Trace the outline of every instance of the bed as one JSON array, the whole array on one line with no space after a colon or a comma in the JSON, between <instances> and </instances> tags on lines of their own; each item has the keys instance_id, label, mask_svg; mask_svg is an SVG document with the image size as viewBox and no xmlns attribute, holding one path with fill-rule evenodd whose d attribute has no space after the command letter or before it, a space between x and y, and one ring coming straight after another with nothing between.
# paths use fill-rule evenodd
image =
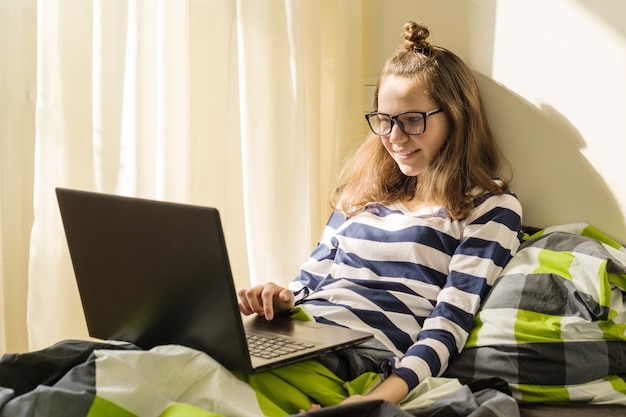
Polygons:
<instances>
[{"instance_id":1,"label":"bed","mask_svg":"<svg viewBox=\"0 0 626 417\"><path fill-rule=\"evenodd\" d=\"M165 345L144 351L128 343L66 340L37 352L4 355L0 361L0 416L27 415L100 416L238 416L253 417L303 415L319 417L344 416L523 416L614 416L626 414L626 248L588 224L578 223L526 231L525 242L499 278L476 318L466 347L442 376L425 381L399 405L376 401L352 405L335 405L348 394L366 392L380 382L377 374L368 374L347 383L337 378L316 362L309 361L254 376L231 373L204 353L179 345ZM312 401L325 405L321 410L298 414Z\"/></svg>"}]
</instances>

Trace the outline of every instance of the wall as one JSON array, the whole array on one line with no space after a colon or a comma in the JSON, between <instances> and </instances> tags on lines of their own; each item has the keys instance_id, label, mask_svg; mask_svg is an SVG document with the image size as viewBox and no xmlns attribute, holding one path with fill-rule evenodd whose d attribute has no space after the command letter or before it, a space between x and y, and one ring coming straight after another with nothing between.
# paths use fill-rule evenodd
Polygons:
<instances>
[{"instance_id":1,"label":"wall","mask_svg":"<svg viewBox=\"0 0 626 417\"><path fill-rule=\"evenodd\" d=\"M506 0L398 0L391 2L380 0L363 0L364 77L366 84L376 77L382 64L402 40L402 25L408 20L414 20L430 26L432 43L451 49L464 59L474 71L483 95L492 127L515 173L512 187L523 203L525 223L542 227L555 224L586 221L626 245L626 72L626 2L618 0L563 0L514 2Z\"/></svg>"}]
</instances>

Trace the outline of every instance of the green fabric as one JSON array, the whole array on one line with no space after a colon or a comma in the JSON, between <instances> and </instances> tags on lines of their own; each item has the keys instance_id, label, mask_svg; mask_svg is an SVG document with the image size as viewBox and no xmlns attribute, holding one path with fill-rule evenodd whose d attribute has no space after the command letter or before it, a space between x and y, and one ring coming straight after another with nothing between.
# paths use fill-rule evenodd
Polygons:
<instances>
[{"instance_id":1,"label":"green fabric","mask_svg":"<svg viewBox=\"0 0 626 417\"><path fill-rule=\"evenodd\" d=\"M530 343L553 342L561 340L561 323L562 317L549 315L525 310L519 310L517 316L514 332L517 343Z\"/></svg>"},{"instance_id":2,"label":"green fabric","mask_svg":"<svg viewBox=\"0 0 626 417\"><path fill-rule=\"evenodd\" d=\"M623 248L621 244L609 236L589 224L587 227L585 227L581 233L581 236L584 236L600 242L605 244L615 249Z\"/></svg>"},{"instance_id":3,"label":"green fabric","mask_svg":"<svg viewBox=\"0 0 626 417\"><path fill-rule=\"evenodd\" d=\"M368 372L361 375L353 380L346 383L345 385L347 388L349 396L357 394L363 395L367 393L382 382L382 378L378 373Z\"/></svg>"},{"instance_id":4,"label":"green fabric","mask_svg":"<svg viewBox=\"0 0 626 417\"><path fill-rule=\"evenodd\" d=\"M567 403L571 402L569 392L567 388L563 386L548 386L519 384L518 388L521 394L521 401L531 403Z\"/></svg>"},{"instance_id":5,"label":"green fabric","mask_svg":"<svg viewBox=\"0 0 626 417\"><path fill-rule=\"evenodd\" d=\"M259 404L264 414L269 417L281 417L291 414L296 414L301 410L307 410L313 402L324 407L338 404L350 395L365 393L380 381L380 375L373 373L366 373L347 383L340 379L320 363L313 361L305 361L257 374L249 375L238 374L239 378L249 384L256 393Z\"/></svg>"},{"instance_id":6,"label":"green fabric","mask_svg":"<svg viewBox=\"0 0 626 417\"><path fill-rule=\"evenodd\" d=\"M290 311L290 316L291 318L300 320L305 321L313 321L313 318L308 315L301 306L297 306L293 307Z\"/></svg>"},{"instance_id":7,"label":"green fabric","mask_svg":"<svg viewBox=\"0 0 626 417\"><path fill-rule=\"evenodd\" d=\"M138 417L137 415L103 398L96 396L87 416L88 417ZM222 416L199 408L189 404L181 403L174 403L162 412L158 417L222 417Z\"/></svg>"},{"instance_id":8,"label":"green fabric","mask_svg":"<svg viewBox=\"0 0 626 417\"><path fill-rule=\"evenodd\" d=\"M86 417L138 417L138 416L115 404L101 397L96 396L88 413Z\"/></svg>"},{"instance_id":9,"label":"green fabric","mask_svg":"<svg viewBox=\"0 0 626 417\"><path fill-rule=\"evenodd\" d=\"M559 251L545 249L538 253L537 258L539 265L532 273L537 274L555 274L572 281L572 276L570 273L571 264L575 261L575 257L571 252Z\"/></svg>"}]
</instances>

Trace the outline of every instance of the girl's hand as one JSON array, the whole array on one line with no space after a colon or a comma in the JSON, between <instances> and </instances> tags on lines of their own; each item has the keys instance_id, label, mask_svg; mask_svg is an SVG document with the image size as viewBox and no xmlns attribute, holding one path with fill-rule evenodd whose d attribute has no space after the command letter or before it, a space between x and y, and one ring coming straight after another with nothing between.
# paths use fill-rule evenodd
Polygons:
<instances>
[{"instance_id":1,"label":"girl's hand","mask_svg":"<svg viewBox=\"0 0 626 417\"><path fill-rule=\"evenodd\" d=\"M308 410L300 409L299 413L302 414L312 411L319 410L322 408L321 405L314 403L312 403Z\"/></svg>"},{"instance_id":2,"label":"girl's hand","mask_svg":"<svg viewBox=\"0 0 626 417\"><path fill-rule=\"evenodd\" d=\"M377 387L366 395L353 395L345 399L341 404L353 403L363 401L380 399L392 402L398 404L409 392L408 386L405 381L394 373L393 373Z\"/></svg>"},{"instance_id":3,"label":"girl's hand","mask_svg":"<svg viewBox=\"0 0 626 417\"><path fill-rule=\"evenodd\" d=\"M272 320L277 312L287 311L294 306L294 295L292 291L271 282L266 284L257 286L250 289L242 289L238 291L239 303L239 309L243 314L248 315L255 313L265 317L268 320Z\"/></svg>"}]
</instances>

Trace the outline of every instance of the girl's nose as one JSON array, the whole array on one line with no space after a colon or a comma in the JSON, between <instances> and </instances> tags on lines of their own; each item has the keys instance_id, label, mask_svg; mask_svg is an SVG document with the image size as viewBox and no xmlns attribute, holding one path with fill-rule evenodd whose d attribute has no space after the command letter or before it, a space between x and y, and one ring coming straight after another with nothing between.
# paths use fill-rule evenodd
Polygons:
<instances>
[{"instance_id":1,"label":"girl's nose","mask_svg":"<svg viewBox=\"0 0 626 417\"><path fill-rule=\"evenodd\" d=\"M395 143L401 143L405 142L409 139L407 134L404 133L397 123L395 123L392 128L390 135L389 133L389 138L390 142Z\"/></svg>"}]
</instances>

